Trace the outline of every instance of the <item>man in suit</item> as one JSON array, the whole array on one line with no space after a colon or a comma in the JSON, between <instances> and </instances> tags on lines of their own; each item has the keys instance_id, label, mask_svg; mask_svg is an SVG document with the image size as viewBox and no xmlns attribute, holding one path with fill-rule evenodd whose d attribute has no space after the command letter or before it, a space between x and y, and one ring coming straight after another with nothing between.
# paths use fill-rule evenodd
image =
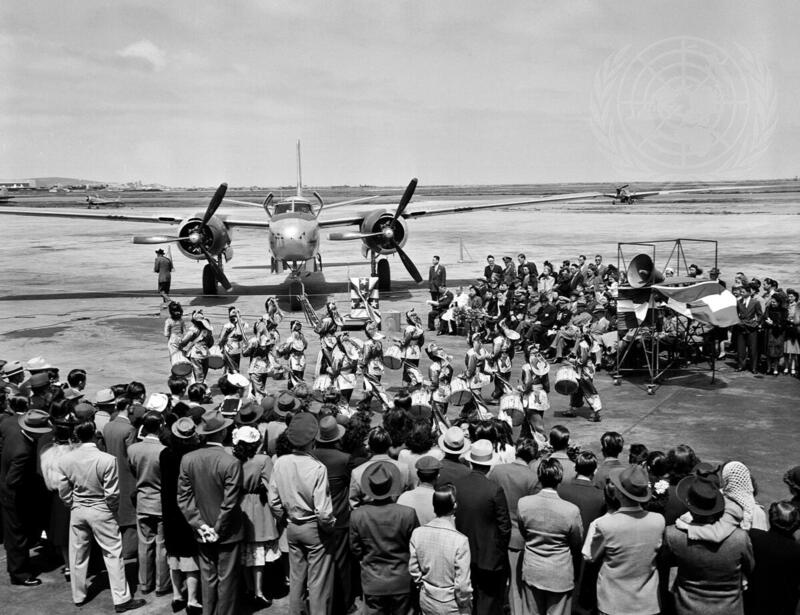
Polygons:
<instances>
[{"instance_id":1,"label":"man in suit","mask_svg":"<svg viewBox=\"0 0 800 615\"><path fill-rule=\"evenodd\" d=\"M757 298L759 286L751 282L746 288L746 295L737 301L737 310L740 322L736 327L737 361L736 371L742 371L745 367L748 351L750 360L750 370L754 375L757 369L759 356L758 345L758 332L763 314L763 309Z\"/></svg>"},{"instance_id":2,"label":"man in suit","mask_svg":"<svg viewBox=\"0 0 800 615\"><path fill-rule=\"evenodd\" d=\"M594 485L600 489L604 488L607 480L613 470L625 467L618 457L622 453L624 446L624 439L622 435L617 432L607 431L601 437L601 448L603 457L603 461L598 467L593 480Z\"/></svg>"},{"instance_id":3,"label":"man in suit","mask_svg":"<svg viewBox=\"0 0 800 615\"><path fill-rule=\"evenodd\" d=\"M460 461L461 455L465 454L470 448L470 443L466 439L463 432L460 427L453 426L447 429L438 439L438 447L444 454L438 476L435 483L437 488L449 483L453 483L458 479L468 476L470 473L470 468Z\"/></svg>"},{"instance_id":4,"label":"man in suit","mask_svg":"<svg viewBox=\"0 0 800 615\"><path fill-rule=\"evenodd\" d=\"M223 442L233 420L222 416L220 411L215 409L204 414L196 431L198 435L205 436L205 446L185 454L181 461L178 488L178 505L185 518L198 534L199 560L203 590L203 615L234 615L237 611L237 599L239 579L240 543L244 535L241 510L239 504L242 493L242 470L240 462L223 448Z\"/></svg>"},{"instance_id":5,"label":"man in suit","mask_svg":"<svg viewBox=\"0 0 800 615\"><path fill-rule=\"evenodd\" d=\"M554 459L558 459L562 467L562 482L569 483L575 478L576 474L574 463L570 459L568 455L568 449L570 441L570 433L569 429L562 425L554 425L549 432L549 443L553 450L549 457Z\"/></svg>"},{"instance_id":6,"label":"man in suit","mask_svg":"<svg viewBox=\"0 0 800 615\"><path fill-rule=\"evenodd\" d=\"M602 260L602 256L600 254L596 254L594 258L594 263L596 267L596 271L595 274L598 279L602 282L603 278L604 278L607 271L607 266L603 264Z\"/></svg>"},{"instance_id":7,"label":"man in suit","mask_svg":"<svg viewBox=\"0 0 800 615\"><path fill-rule=\"evenodd\" d=\"M440 260L439 256L433 256L432 264L429 270L429 288L432 300L437 301L440 295L440 287L446 285L446 270L444 266L440 264Z\"/></svg>"},{"instance_id":8,"label":"man in suit","mask_svg":"<svg viewBox=\"0 0 800 615\"><path fill-rule=\"evenodd\" d=\"M503 259L504 266L501 281L503 283L510 289L515 288L517 283L517 272L513 260L510 256L504 256Z\"/></svg>"},{"instance_id":9,"label":"man in suit","mask_svg":"<svg viewBox=\"0 0 800 615\"><path fill-rule=\"evenodd\" d=\"M503 611L503 605L508 574L508 548L511 532L510 517L503 488L488 479L486 475L497 458L490 440L477 440L471 447L466 457L472 468L470 474L455 481L458 512L455 527L469 539L471 555L471 574L474 603L473 614L478 615L500 615Z\"/></svg>"},{"instance_id":10,"label":"man in suit","mask_svg":"<svg viewBox=\"0 0 800 615\"><path fill-rule=\"evenodd\" d=\"M385 428L377 426L370 431L368 439L368 445L372 455L369 460L359 465L352 471L349 489L349 502L352 510L369 500L369 495L364 492L362 488L363 483L361 479L363 474L370 465L382 460L388 461L397 466L402 478L402 492L413 487L413 479L407 465L391 458L388 453L391 446L391 437Z\"/></svg>"},{"instance_id":11,"label":"man in suit","mask_svg":"<svg viewBox=\"0 0 800 615\"><path fill-rule=\"evenodd\" d=\"M142 422L142 440L131 445L128 449L128 456L131 470L136 481L136 502L138 547L138 565L139 588L143 595L155 590L157 595L164 595L171 591L170 575L164 541L161 499L161 475L159 457L165 447L158 438L164 424L161 414L156 412L148 412Z\"/></svg>"},{"instance_id":12,"label":"man in suit","mask_svg":"<svg viewBox=\"0 0 800 615\"><path fill-rule=\"evenodd\" d=\"M516 444L516 457L514 462L494 465L488 474L488 478L502 488L506 498L511 525L511 533L508 552L510 576L509 601L512 615L521 615L525 613L520 583L519 568L519 559L525 544L520 532L518 522L518 503L521 498L537 493L539 489L537 477L528 465L535 459L538 449L536 442L530 438L520 438Z\"/></svg>"},{"instance_id":13,"label":"man in suit","mask_svg":"<svg viewBox=\"0 0 800 615\"><path fill-rule=\"evenodd\" d=\"M65 505L71 509L70 520L69 555L70 578L73 600L77 606L83 605L87 598L87 576L92 536L102 551L116 613L121 613L141 607L146 603L143 599L133 599L126 579L122 550L122 539L116 515L119 504L119 487L116 457L98 450L95 440L97 435L96 425L91 421L78 424L74 433L80 445L63 456L59 464L58 493Z\"/></svg>"},{"instance_id":14,"label":"man in suit","mask_svg":"<svg viewBox=\"0 0 800 615\"><path fill-rule=\"evenodd\" d=\"M170 302L169 294L171 283L171 273L174 267L171 259L166 256L164 250L160 248L156 250L156 256L154 264L154 273L158 274L158 287L157 289L165 304Z\"/></svg>"},{"instance_id":15,"label":"man in suit","mask_svg":"<svg viewBox=\"0 0 800 615\"><path fill-rule=\"evenodd\" d=\"M436 517L433 507L433 495L437 478L442 465L441 461L432 455L425 455L416 460L415 467L419 482L417 487L409 491L403 492L398 498L397 503L407 506L415 510L419 525L425 525Z\"/></svg>"},{"instance_id":16,"label":"man in suit","mask_svg":"<svg viewBox=\"0 0 800 615\"><path fill-rule=\"evenodd\" d=\"M326 416L320 420L314 455L326 468L335 521L332 533L331 540L335 571L335 582L333 590L333 612L346 614L352 605L355 598L352 586L352 577L353 571L349 541L349 530L350 508L348 500L349 486L351 475L351 455L341 450L341 439L346 431L345 427L339 424L333 416Z\"/></svg>"},{"instance_id":17,"label":"man in suit","mask_svg":"<svg viewBox=\"0 0 800 615\"><path fill-rule=\"evenodd\" d=\"M582 272L578 263L572 263L569 268L569 290L572 291L576 290L578 286L583 286L584 282L584 276Z\"/></svg>"},{"instance_id":18,"label":"man in suit","mask_svg":"<svg viewBox=\"0 0 800 615\"><path fill-rule=\"evenodd\" d=\"M428 331L435 331L435 322L438 316L440 320L439 323L438 335L450 333L449 328L449 323L440 317L449 309L451 304L454 300L454 294L446 287L446 283L442 282L438 290L438 298L429 302L432 308L428 315Z\"/></svg>"},{"instance_id":19,"label":"man in suit","mask_svg":"<svg viewBox=\"0 0 800 615\"><path fill-rule=\"evenodd\" d=\"M122 398L116 403L117 416L104 425L102 432L102 436L105 447L105 451L114 456L117 461L120 498L117 513L117 520L122 537L123 545L123 559L128 560L133 560L137 557L138 549L136 526L136 511L134 502L136 487L136 481L131 471L127 450L136 440L136 432L130 421L129 415L130 401L126 398Z\"/></svg>"},{"instance_id":20,"label":"man in suit","mask_svg":"<svg viewBox=\"0 0 800 615\"><path fill-rule=\"evenodd\" d=\"M376 615L386 613L409 614L412 610L412 584L408 567L409 557L409 544L413 530L419 525L414 509L394 502L403 489L402 477L398 468L385 459L371 464L361 476L362 490L369 495L369 501L352 511L350 521L350 543L353 555L361 564L361 582L364 596L364 613Z\"/></svg>"},{"instance_id":21,"label":"man in suit","mask_svg":"<svg viewBox=\"0 0 800 615\"><path fill-rule=\"evenodd\" d=\"M635 613L639 615L654 615L660 612L658 597L658 575L656 567L656 558L662 543L665 526L664 518L660 514L644 511L641 505L650 499L649 477L645 469L640 466L629 466L611 473L610 482L613 487L613 493L620 506L616 511L603 515L591 525L584 544L583 555L587 560L601 563L597 586L597 604L599 611L609 615Z\"/></svg>"},{"instance_id":22,"label":"man in suit","mask_svg":"<svg viewBox=\"0 0 800 615\"><path fill-rule=\"evenodd\" d=\"M561 463L556 459L549 458L542 461L538 469L538 476L542 489L539 493L521 498L518 505L519 525L521 534L525 542L525 551L522 564L522 581L524 612L536 615L570 615L573 589L579 570L583 534L580 513L577 506L560 498L556 490L562 478Z\"/></svg>"},{"instance_id":23,"label":"man in suit","mask_svg":"<svg viewBox=\"0 0 800 615\"><path fill-rule=\"evenodd\" d=\"M538 271L535 263L526 260L526 255L521 252L518 256L517 274L519 282L519 287L526 290L528 286L532 286L534 291L538 288Z\"/></svg>"},{"instance_id":24,"label":"man in suit","mask_svg":"<svg viewBox=\"0 0 800 615\"><path fill-rule=\"evenodd\" d=\"M491 282L494 275L498 275L496 276L501 277L503 272L503 268L498 264L496 264L494 255L487 255L487 264L484 270L484 276L487 282Z\"/></svg>"},{"instance_id":25,"label":"man in suit","mask_svg":"<svg viewBox=\"0 0 800 615\"><path fill-rule=\"evenodd\" d=\"M555 324L558 310L551 302L548 293L541 293L539 300L540 306L533 321L528 321L523 327L522 336L528 340L538 344L544 348L548 331Z\"/></svg>"},{"instance_id":26,"label":"man in suit","mask_svg":"<svg viewBox=\"0 0 800 615\"><path fill-rule=\"evenodd\" d=\"M2 525L7 567L11 584L31 587L41 585L41 580L34 575L29 555L29 550L38 537L36 533L37 524L32 520L32 514L40 507L45 489L42 477L37 471L37 439L52 430L49 413L35 408L18 416L9 416L3 423L15 422L17 428L5 430L7 434L0 459L0 506L2 510Z\"/></svg>"}]
</instances>

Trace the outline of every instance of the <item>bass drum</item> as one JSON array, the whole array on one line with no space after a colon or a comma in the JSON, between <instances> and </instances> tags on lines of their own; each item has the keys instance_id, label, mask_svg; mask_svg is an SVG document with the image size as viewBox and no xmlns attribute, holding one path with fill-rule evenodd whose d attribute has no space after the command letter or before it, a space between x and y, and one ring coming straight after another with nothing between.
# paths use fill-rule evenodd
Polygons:
<instances>
[{"instance_id":1,"label":"bass drum","mask_svg":"<svg viewBox=\"0 0 800 615\"><path fill-rule=\"evenodd\" d=\"M450 384L450 389L449 402L454 405L462 406L472 399L472 392L467 382L461 378L453 378Z\"/></svg>"},{"instance_id":2,"label":"bass drum","mask_svg":"<svg viewBox=\"0 0 800 615\"><path fill-rule=\"evenodd\" d=\"M540 412L544 412L550 409L549 399L547 393L542 389L535 389L529 393L526 398L526 404L528 409Z\"/></svg>"},{"instance_id":3,"label":"bass drum","mask_svg":"<svg viewBox=\"0 0 800 615\"><path fill-rule=\"evenodd\" d=\"M333 384L332 378L327 374L321 374L315 378L312 386L313 396L317 401L321 401L326 390L332 386Z\"/></svg>"},{"instance_id":4,"label":"bass drum","mask_svg":"<svg viewBox=\"0 0 800 615\"><path fill-rule=\"evenodd\" d=\"M525 414L522 401L518 394L508 394L503 396L500 400L499 408L500 412L505 412L511 419L512 426L515 427L521 425L524 420Z\"/></svg>"},{"instance_id":5,"label":"bass drum","mask_svg":"<svg viewBox=\"0 0 800 615\"><path fill-rule=\"evenodd\" d=\"M403 361L401 348L396 345L392 345L385 350L382 357L382 362L388 369L397 370L401 368Z\"/></svg>"},{"instance_id":6,"label":"bass drum","mask_svg":"<svg viewBox=\"0 0 800 615\"><path fill-rule=\"evenodd\" d=\"M560 366L556 373L556 375L554 387L557 392L563 395L571 395L578 390L578 379L577 374L572 365L565 364L565 365Z\"/></svg>"},{"instance_id":7,"label":"bass drum","mask_svg":"<svg viewBox=\"0 0 800 615\"><path fill-rule=\"evenodd\" d=\"M171 372L173 376L178 377L188 377L193 371L192 365L185 357L181 357L173 363L171 367Z\"/></svg>"},{"instance_id":8,"label":"bass drum","mask_svg":"<svg viewBox=\"0 0 800 615\"><path fill-rule=\"evenodd\" d=\"M411 404L409 412L414 419L417 420L429 419L432 413L431 404L431 396L430 392L423 388L412 392L411 397Z\"/></svg>"},{"instance_id":9,"label":"bass drum","mask_svg":"<svg viewBox=\"0 0 800 615\"><path fill-rule=\"evenodd\" d=\"M208 359L208 365L209 369L217 370L225 367L225 358L222 353L218 346L214 346L209 352Z\"/></svg>"}]
</instances>

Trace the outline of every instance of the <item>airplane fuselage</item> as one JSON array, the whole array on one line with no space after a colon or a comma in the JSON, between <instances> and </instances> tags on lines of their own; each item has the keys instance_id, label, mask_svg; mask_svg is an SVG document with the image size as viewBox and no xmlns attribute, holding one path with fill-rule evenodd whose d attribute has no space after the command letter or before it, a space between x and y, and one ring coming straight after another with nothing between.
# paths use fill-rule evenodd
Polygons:
<instances>
[{"instance_id":1,"label":"airplane fuselage","mask_svg":"<svg viewBox=\"0 0 800 615\"><path fill-rule=\"evenodd\" d=\"M316 257L319 249L319 226L316 216L310 213L291 212L283 214L276 214L271 218L269 232L269 244L272 254L277 261L289 263L296 262L305 262Z\"/></svg>"}]
</instances>

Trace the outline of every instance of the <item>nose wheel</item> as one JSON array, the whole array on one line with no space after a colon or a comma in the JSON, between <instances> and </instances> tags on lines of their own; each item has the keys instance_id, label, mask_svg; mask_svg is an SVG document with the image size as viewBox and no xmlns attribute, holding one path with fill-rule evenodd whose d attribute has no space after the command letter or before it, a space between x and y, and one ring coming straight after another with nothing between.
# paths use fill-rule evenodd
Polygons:
<instances>
[{"instance_id":1,"label":"nose wheel","mask_svg":"<svg viewBox=\"0 0 800 615\"><path fill-rule=\"evenodd\" d=\"M391 290L391 273L389 260L385 258L378 259L375 253L371 251L371 275L378 278L377 287L379 291L385 291L387 292Z\"/></svg>"}]
</instances>

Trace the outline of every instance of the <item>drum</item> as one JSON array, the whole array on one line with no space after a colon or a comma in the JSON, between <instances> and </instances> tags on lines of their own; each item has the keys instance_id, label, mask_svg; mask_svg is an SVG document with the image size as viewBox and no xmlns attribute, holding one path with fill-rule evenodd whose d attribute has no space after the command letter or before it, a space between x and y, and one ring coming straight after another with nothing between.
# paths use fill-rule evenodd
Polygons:
<instances>
[{"instance_id":1,"label":"drum","mask_svg":"<svg viewBox=\"0 0 800 615\"><path fill-rule=\"evenodd\" d=\"M176 377L186 377L192 374L193 369L191 364L188 360L183 357L179 357L177 361L172 364L171 371L172 375Z\"/></svg>"},{"instance_id":2,"label":"drum","mask_svg":"<svg viewBox=\"0 0 800 615\"><path fill-rule=\"evenodd\" d=\"M411 399L410 413L414 419L429 419L432 413L430 400L431 396L430 392L423 388L412 392Z\"/></svg>"},{"instance_id":3,"label":"drum","mask_svg":"<svg viewBox=\"0 0 800 615\"><path fill-rule=\"evenodd\" d=\"M449 402L454 405L461 406L465 404L472 399L472 393L469 386L465 380L461 378L453 378L450 384L450 391Z\"/></svg>"},{"instance_id":4,"label":"drum","mask_svg":"<svg viewBox=\"0 0 800 615\"><path fill-rule=\"evenodd\" d=\"M226 362L221 350L218 346L215 346L210 349L208 357L208 363L209 369L217 370L225 367Z\"/></svg>"},{"instance_id":5,"label":"drum","mask_svg":"<svg viewBox=\"0 0 800 615\"><path fill-rule=\"evenodd\" d=\"M389 369L396 370L401 368L403 361L401 348L396 345L389 346L384 352L382 359L383 364Z\"/></svg>"},{"instance_id":6,"label":"drum","mask_svg":"<svg viewBox=\"0 0 800 615\"><path fill-rule=\"evenodd\" d=\"M557 392L563 395L571 395L578 390L578 379L577 374L572 365L567 364L560 366L556 373L556 375L554 387Z\"/></svg>"},{"instance_id":7,"label":"drum","mask_svg":"<svg viewBox=\"0 0 800 615\"><path fill-rule=\"evenodd\" d=\"M504 329L503 332L506 338L513 342L519 340L521 336L518 332L512 329Z\"/></svg>"},{"instance_id":8,"label":"drum","mask_svg":"<svg viewBox=\"0 0 800 615\"><path fill-rule=\"evenodd\" d=\"M527 408L534 411L543 412L550 409L549 399L547 393L542 389L535 389L529 393L526 399Z\"/></svg>"},{"instance_id":9,"label":"drum","mask_svg":"<svg viewBox=\"0 0 800 615\"><path fill-rule=\"evenodd\" d=\"M448 404L451 391L449 384L441 384L433 393L432 397L432 401L441 404Z\"/></svg>"},{"instance_id":10,"label":"drum","mask_svg":"<svg viewBox=\"0 0 800 615\"><path fill-rule=\"evenodd\" d=\"M507 394L500 399L499 410L506 413L511 419L512 426L520 426L524 420L525 415L521 397L517 394Z\"/></svg>"},{"instance_id":11,"label":"drum","mask_svg":"<svg viewBox=\"0 0 800 615\"><path fill-rule=\"evenodd\" d=\"M332 381L331 377L327 374L321 374L315 378L312 386L312 390L316 392L323 393L327 389L332 386Z\"/></svg>"}]
</instances>

